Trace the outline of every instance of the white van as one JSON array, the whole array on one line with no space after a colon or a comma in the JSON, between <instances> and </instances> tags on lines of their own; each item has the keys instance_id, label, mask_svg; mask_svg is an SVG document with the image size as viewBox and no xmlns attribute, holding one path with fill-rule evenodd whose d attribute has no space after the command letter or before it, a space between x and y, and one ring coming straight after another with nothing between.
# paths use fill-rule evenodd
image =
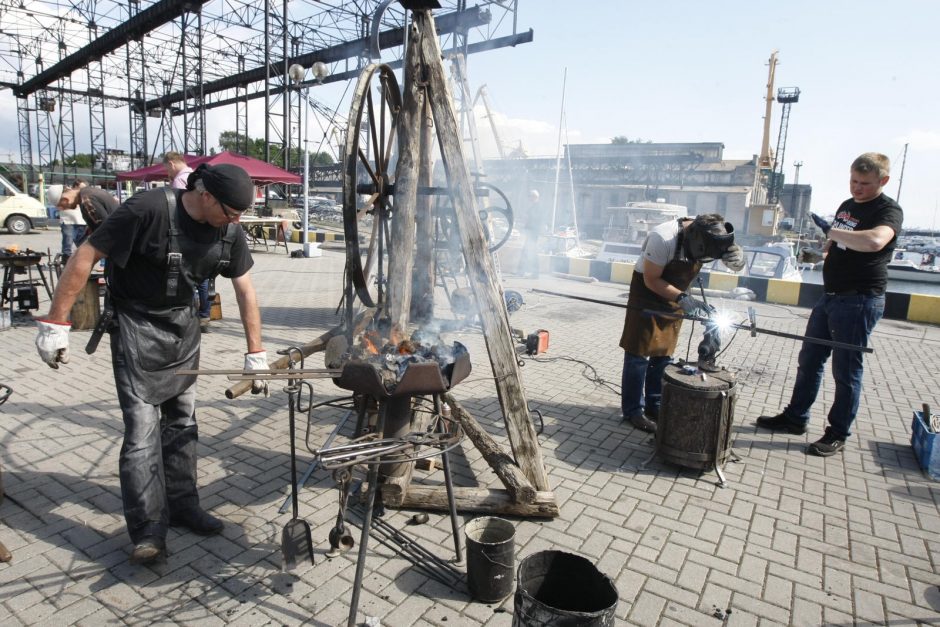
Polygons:
<instances>
[{"instance_id":1,"label":"white van","mask_svg":"<svg viewBox=\"0 0 940 627\"><path fill-rule=\"evenodd\" d=\"M48 221L46 208L36 199L20 191L7 179L0 174L0 224L13 234L22 234L27 233L34 228L46 226Z\"/></svg>"}]
</instances>

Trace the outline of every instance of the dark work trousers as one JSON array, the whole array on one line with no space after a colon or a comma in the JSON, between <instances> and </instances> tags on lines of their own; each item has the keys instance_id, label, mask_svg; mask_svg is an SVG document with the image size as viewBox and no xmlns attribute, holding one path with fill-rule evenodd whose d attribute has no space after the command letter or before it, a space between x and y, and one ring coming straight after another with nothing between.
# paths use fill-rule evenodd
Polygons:
<instances>
[{"instance_id":1,"label":"dark work trousers","mask_svg":"<svg viewBox=\"0 0 940 627\"><path fill-rule=\"evenodd\" d=\"M125 360L120 333L116 330L110 334L113 368L117 392L125 426L124 439L119 460L119 472L125 519L132 542L136 544L149 535L165 538L171 514L199 506L199 502L196 486L196 451L198 432L195 417L196 384L192 385L179 395L158 405L149 404L135 395Z\"/></svg>"}]
</instances>

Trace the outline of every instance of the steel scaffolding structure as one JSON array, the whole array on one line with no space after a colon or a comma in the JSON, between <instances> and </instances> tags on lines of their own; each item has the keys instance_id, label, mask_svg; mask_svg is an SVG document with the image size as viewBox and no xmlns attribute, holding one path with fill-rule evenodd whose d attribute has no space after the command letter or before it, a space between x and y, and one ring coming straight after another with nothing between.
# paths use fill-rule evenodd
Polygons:
<instances>
[{"instance_id":1,"label":"steel scaffolding structure","mask_svg":"<svg viewBox=\"0 0 940 627\"><path fill-rule=\"evenodd\" d=\"M393 67L400 67L405 33L406 10L391 0L11 0L0 0L0 91L9 90L16 99L21 164L48 171L58 162L57 172L78 153L92 153L95 171L108 172L114 169L109 153L126 151L132 168L148 164L168 149L204 154L207 150L206 117L209 110L228 106L240 151L248 152L248 102L264 98L265 138L270 162L290 168L291 149L298 149L300 93L287 77L287 68L295 62L307 67L320 60L330 68L325 83L347 81L378 54ZM444 0L435 15L444 50L466 54L532 41L533 33L518 29L518 0ZM108 109L127 109L127 130L119 129L112 116L105 122ZM87 128L76 134L75 115L86 110ZM121 148L115 145L117 137L126 138ZM332 110L346 105L336 102Z\"/></svg>"}]
</instances>

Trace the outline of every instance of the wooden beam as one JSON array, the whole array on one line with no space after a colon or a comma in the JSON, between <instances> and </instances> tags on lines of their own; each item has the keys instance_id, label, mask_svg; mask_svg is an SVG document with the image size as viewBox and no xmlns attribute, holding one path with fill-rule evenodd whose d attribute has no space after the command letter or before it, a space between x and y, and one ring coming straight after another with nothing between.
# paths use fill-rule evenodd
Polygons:
<instances>
[{"instance_id":1,"label":"wooden beam","mask_svg":"<svg viewBox=\"0 0 940 627\"><path fill-rule=\"evenodd\" d=\"M482 454L484 458L500 479L514 503L530 503L534 501L536 496L536 491L512 458L483 428L469 413L458 404L451 394L444 394L443 398L451 407L452 416L458 421L464 432L474 445Z\"/></svg>"},{"instance_id":2,"label":"wooden beam","mask_svg":"<svg viewBox=\"0 0 940 627\"><path fill-rule=\"evenodd\" d=\"M416 205L419 167L420 161L421 114L424 104L425 88L414 78L420 67L420 61L415 28L411 25L406 52L402 101L402 109L398 113L397 134L399 155L395 171L395 202L391 222L387 298L387 309L392 326L405 330L411 308L412 286L412 272L414 261Z\"/></svg>"},{"instance_id":3,"label":"wooden beam","mask_svg":"<svg viewBox=\"0 0 940 627\"><path fill-rule=\"evenodd\" d=\"M534 487L542 492L550 489L535 431L530 419L525 393L521 380L507 314L492 258L486 244L468 168L462 152L460 131L444 72L439 44L429 10L413 12L414 24L418 30L423 62L427 71L428 93L444 165L450 188L470 284L478 305L479 314L495 378L497 391L515 460Z\"/></svg>"},{"instance_id":4,"label":"wooden beam","mask_svg":"<svg viewBox=\"0 0 940 627\"><path fill-rule=\"evenodd\" d=\"M457 511L488 514L499 514L526 517L555 518L560 514L553 492L545 491L537 492L533 501L529 503L516 503L506 490L466 487L454 487L455 502ZM407 509L426 509L438 511L449 511L446 487L422 486L411 485L404 498L400 508Z\"/></svg>"},{"instance_id":5,"label":"wooden beam","mask_svg":"<svg viewBox=\"0 0 940 627\"><path fill-rule=\"evenodd\" d=\"M412 288L411 319L415 324L425 324L433 320L435 267L434 216L432 212L432 195L418 194L416 213L416 249ZM431 114L427 98L425 98L421 118L421 127L419 175L419 188L430 187L432 180L432 166L431 143L433 131L431 123Z\"/></svg>"}]
</instances>

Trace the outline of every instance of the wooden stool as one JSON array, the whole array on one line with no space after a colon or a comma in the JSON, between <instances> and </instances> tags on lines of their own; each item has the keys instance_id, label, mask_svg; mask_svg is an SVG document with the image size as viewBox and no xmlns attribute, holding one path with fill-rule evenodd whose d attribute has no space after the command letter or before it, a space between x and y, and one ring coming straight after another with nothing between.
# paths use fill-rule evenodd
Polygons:
<instances>
[{"instance_id":1,"label":"wooden stool","mask_svg":"<svg viewBox=\"0 0 940 627\"><path fill-rule=\"evenodd\" d=\"M99 293L98 276L92 275L86 283L84 287L79 293L75 302L70 312L70 318L73 330L89 330L94 329L100 316L101 311Z\"/></svg>"}]
</instances>

